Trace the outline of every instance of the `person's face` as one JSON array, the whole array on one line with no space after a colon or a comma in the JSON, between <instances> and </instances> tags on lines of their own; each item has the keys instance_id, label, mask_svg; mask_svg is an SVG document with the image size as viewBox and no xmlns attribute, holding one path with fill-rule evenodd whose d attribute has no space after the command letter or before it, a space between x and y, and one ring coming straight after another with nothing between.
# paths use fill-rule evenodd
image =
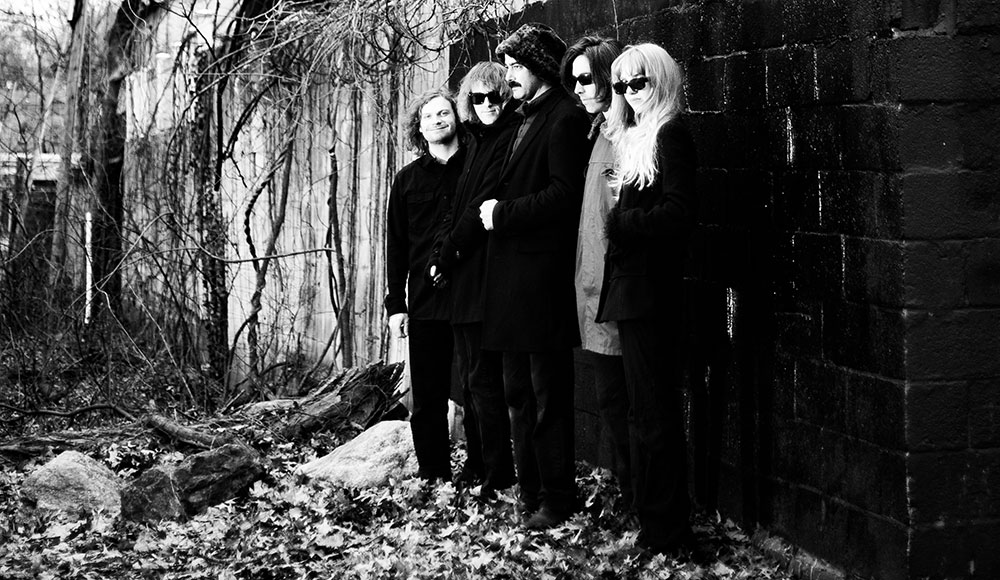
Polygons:
<instances>
[{"instance_id":1,"label":"person's face","mask_svg":"<svg viewBox=\"0 0 1000 580\"><path fill-rule=\"evenodd\" d=\"M503 108L502 98L498 89L491 87L480 81L475 81L470 88L470 96L473 108L480 122L485 125L492 125L499 117Z\"/></svg>"},{"instance_id":2,"label":"person's face","mask_svg":"<svg viewBox=\"0 0 1000 580\"><path fill-rule=\"evenodd\" d=\"M438 96L432 99L421 108L420 132L429 144L435 144L448 143L456 137L457 123L451 103L446 98Z\"/></svg>"},{"instance_id":3,"label":"person's face","mask_svg":"<svg viewBox=\"0 0 1000 580\"><path fill-rule=\"evenodd\" d=\"M571 71L574 78L574 91L579 97L581 102L588 113L593 114L604 111L608 108L609 102L605 102L597 99L597 85L594 79L589 60L586 56L580 55L573 60Z\"/></svg>"},{"instance_id":4,"label":"person's face","mask_svg":"<svg viewBox=\"0 0 1000 580\"><path fill-rule=\"evenodd\" d=\"M523 101L530 101L536 94L543 84L542 80L533 73L524 65L520 63L509 55L505 55L505 64L507 68L507 72L505 78L511 88L513 98Z\"/></svg>"},{"instance_id":5,"label":"person's face","mask_svg":"<svg viewBox=\"0 0 1000 580\"><path fill-rule=\"evenodd\" d=\"M623 72L620 79L613 86L615 92L623 95L626 101L636 114L642 114L651 102L653 93L650 79L643 73L627 74Z\"/></svg>"}]
</instances>

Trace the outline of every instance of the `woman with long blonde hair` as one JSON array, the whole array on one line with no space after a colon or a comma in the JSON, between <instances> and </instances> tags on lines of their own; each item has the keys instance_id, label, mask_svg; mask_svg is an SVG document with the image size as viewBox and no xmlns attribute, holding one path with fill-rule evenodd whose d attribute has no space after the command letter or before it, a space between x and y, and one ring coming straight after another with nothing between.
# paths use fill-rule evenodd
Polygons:
<instances>
[{"instance_id":1,"label":"woman with long blonde hair","mask_svg":"<svg viewBox=\"0 0 1000 580\"><path fill-rule=\"evenodd\" d=\"M608 248L598 321L614 321L618 324L629 404L629 425L634 503L640 524L639 546L654 553L674 552L689 545L691 534L689 522L690 502L687 485L687 461L682 399L682 281L683 263L697 205L695 187L697 162L694 142L683 121L683 77L679 66L664 48L650 43L627 47L611 65L613 96L606 124L607 135L615 147L618 164L611 181L618 194L606 222Z\"/></svg>"}]
</instances>

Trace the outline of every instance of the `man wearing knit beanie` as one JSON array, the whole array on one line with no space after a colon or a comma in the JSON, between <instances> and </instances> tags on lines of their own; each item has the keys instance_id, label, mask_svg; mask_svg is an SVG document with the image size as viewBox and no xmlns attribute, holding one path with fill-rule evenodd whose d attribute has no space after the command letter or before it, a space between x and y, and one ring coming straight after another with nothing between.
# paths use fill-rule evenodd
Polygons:
<instances>
[{"instance_id":1,"label":"man wearing knit beanie","mask_svg":"<svg viewBox=\"0 0 1000 580\"><path fill-rule=\"evenodd\" d=\"M514 97L522 102L518 110L523 117L501 171L495 199L484 200L479 206L484 228L490 232L487 248L487 267L484 293L483 349L503 352L505 396L509 409L522 508L528 529L545 529L567 520L576 508L574 433L574 347L581 344L576 317L574 280L576 236L589 148L589 117L559 83L559 65L567 46L548 26L533 23L522 26L499 45L497 51L507 66L506 78Z\"/></svg>"}]
</instances>

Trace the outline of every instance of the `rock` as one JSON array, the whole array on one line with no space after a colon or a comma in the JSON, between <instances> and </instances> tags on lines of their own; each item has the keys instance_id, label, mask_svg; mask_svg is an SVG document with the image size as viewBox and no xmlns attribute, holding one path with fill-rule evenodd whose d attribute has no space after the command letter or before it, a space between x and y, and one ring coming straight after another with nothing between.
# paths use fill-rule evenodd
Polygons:
<instances>
[{"instance_id":1,"label":"rock","mask_svg":"<svg viewBox=\"0 0 1000 580\"><path fill-rule=\"evenodd\" d=\"M122 517L129 520L153 522L163 519L185 519L201 512L208 507L228 500L243 492L264 473L263 463L258 453L243 444L228 444L220 447L190 456L176 466L158 466L146 471L122 491Z\"/></svg>"},{"instance_id":2,"label":"rock","mask_svg":"<svg viewBox=\"0 0 1000 580\"><path fill-rule=\"evenodd\" d=\"M135 480L126 487L122 494L122 517L127 520L153 522L166 519L171 520L183 519L186 515L179 493L175 477L176 466L156 466L145 471Z\"/></svg>"},{"instance_id":3,"label":"rock","mask_svg":"<svg viewBox=\"0 0 1000 580\"><path fill-rule=\"evenodd\" d=\"M120 494L124 484L111 470L101 463L77 451L65 451L27 477L23 484L21 493L23 498L37 509L63 512L69 516L78 518L85 517L91 513L99 510L112 517L116 517L121 512L121 498Z\"/></svg>"},{"instance_id":4,"label":"rock","mask_svg":"<svg viewBox=\"0 0 1000 580\"><path fill-rule=\"evenodd\" d=\"M417 465L409 422L403 421L383 421L376 424L347 443L339 447L329 454L301 466L295 471L308 477L327 480L347 487L360 488L381 486L387 484L390 477L401 479L413 476L417 473Z\"/></svg>"},{"instance_id":5,"label":"rock","mask_svg":"<svg viewBox=\"0 0 1000 580\"><path fill-rule=\"evenodd\" d=\"M182 500L189 515L193 515L212 505L216 505L234 497L248 489L250 485L264 474L263 462L258 453L245 445L237 444L231 444L194 455L188 458L179 465L175 473L175 478L184 493Z\"/></svg>"}]
</instances>

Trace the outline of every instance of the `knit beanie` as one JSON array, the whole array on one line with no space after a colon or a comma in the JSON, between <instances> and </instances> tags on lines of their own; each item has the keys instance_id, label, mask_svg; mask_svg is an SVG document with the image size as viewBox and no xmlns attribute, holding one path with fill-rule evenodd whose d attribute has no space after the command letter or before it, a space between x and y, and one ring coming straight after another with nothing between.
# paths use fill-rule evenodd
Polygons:
<instances>
[{"instance_id":1,"label":"knit beanie","mask_svg":"<svg viewBox=\"0 0 1000 580\"><path fill-rule=\"evenodd\" d=\"M565 42L548 26L540 23L528 23L523 25L499 44L496 50L498 56L508 55L526 66L532 73L551 84L558 85L560 81L560 63L567 49Z\"/></svg>"}]
</instances>

